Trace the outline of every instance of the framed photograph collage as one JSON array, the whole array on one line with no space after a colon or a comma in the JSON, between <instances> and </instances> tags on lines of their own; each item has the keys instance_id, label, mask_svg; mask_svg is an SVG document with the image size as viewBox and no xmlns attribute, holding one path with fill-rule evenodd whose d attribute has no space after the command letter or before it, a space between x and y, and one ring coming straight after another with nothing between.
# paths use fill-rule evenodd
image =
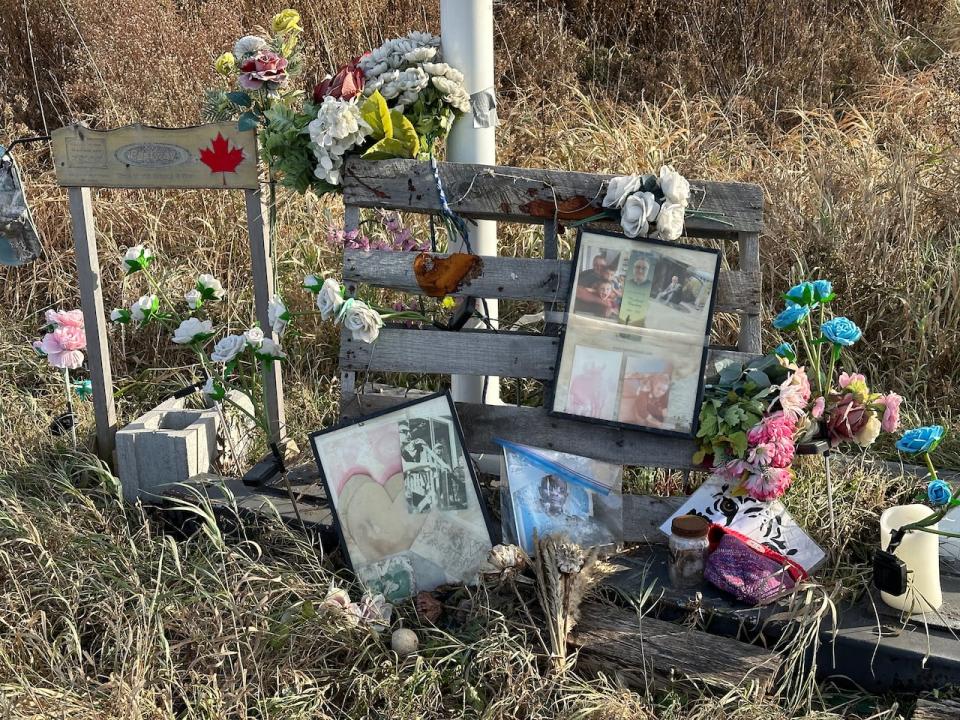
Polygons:
<instances>
[{"instance_id":1,"label":"framed photograph collage","mask_svg":"<svg viewBox=\"0 0 960 720\"><path fill-rule=\"evenodd\" d=\"M473 583L486 560L493 543L487 514L450 395L445 393L418 400L364 418L356 422L311 434L311 443L333 512L346 562L365 585L395 601L446 583Z\"/></svg>"},{"instance_id":2,"label":"framed photograph collage","mask_svg":"<svg viewBox=\"0 0 960 720\"><path fill-rule=\"evenodd\" d=\"M562 339L551 411L555 414L674 435L695 435L720 261L719 250L675 244L653 239L628 239L621 235L582 229L576 245L567 324Z\"/></svg>"}]
</instances>

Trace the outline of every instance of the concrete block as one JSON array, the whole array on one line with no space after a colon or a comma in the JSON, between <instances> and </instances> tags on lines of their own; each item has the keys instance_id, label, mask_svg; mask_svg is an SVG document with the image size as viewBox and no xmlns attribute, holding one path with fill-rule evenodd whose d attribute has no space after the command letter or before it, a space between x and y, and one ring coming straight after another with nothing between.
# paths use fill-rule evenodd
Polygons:
<instances>
[{"instance_id":1,"label":"concrete block","mask_svg":"<svg viewBox=\"0 0 960 720\"><path fill-rule=\"evenodd\" d=\"M217 459L218 412L214 409L186 409L184 399L172 399L165 401L126 426L117 433L117 469L125 498L132 502L145 493L153 493L172 483L185 482L197 474L209 472Z\"/></svg>"}]
</instances>

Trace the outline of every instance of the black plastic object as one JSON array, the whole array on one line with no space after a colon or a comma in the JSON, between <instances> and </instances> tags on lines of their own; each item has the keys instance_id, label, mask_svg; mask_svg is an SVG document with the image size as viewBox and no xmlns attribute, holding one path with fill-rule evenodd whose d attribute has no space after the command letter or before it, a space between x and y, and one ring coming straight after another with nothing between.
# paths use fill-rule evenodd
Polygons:
<instances>
[{"instance_id":1,"label":"black plastic object","mask_svg":"<svg viewBox=\"0 0 960 720\"><path fill-rule=\"evenodd\" d=\"M876 588L893 596L903 595L907 590L907 567L903 560L895 556L893 552L878 550L875 554L873 564L873 583Z\"/></svg>"},{"instance_id":2,"label":"black plastic object","mask_svg":"<svg viewBox=\"0 0 960 720\"><path fill-rule=\"evenodd\" d=\"M50 423L49 430L52 435L58 437L70 432L74 426L76 421L76 417L73 411L69 411L58 416Z\"/></svg>"},{"instance_id":3,"label":"black plastic object","mask_svg":"<svg viewBox=\"0 0 960 720\"><path fill-rule=\"evenodd\" d=\"M441 329L449 331L459 331L464 327L469 319L475 315L476 311L476 299L472 297L463 297L457 302L450 320L445 323L434 322L435 326Z\"/></svg>"}]
</instances>

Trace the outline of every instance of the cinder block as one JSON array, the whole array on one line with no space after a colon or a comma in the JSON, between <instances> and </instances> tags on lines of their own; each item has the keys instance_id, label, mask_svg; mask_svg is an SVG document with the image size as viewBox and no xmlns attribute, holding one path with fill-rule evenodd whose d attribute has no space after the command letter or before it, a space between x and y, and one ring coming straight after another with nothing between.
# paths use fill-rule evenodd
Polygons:
<instances>
[{"instance_id":1,"label":"cinder block","mask_svg":"<svg viewBox=\"0 0 960 720\"><path fill-rule=\"evenodd\" d=\"M218 412L214 409L184 409L184 399L169 399L126 426L117 433L117 469L125 498L132 502L143 494L156 492L166 485L187 481L196 474L209 472L217 458Z\"/></svg>"}]
</instances>

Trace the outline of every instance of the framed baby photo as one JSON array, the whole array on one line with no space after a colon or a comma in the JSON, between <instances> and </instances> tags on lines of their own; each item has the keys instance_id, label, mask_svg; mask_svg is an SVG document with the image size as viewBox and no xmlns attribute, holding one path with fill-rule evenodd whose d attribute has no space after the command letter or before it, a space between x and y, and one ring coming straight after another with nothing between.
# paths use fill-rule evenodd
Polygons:
<instances>
[{"instance_id":1,"label":"framed baby photo","mask_svg":"<svg viewBox=\"0 0 960 720\"><path fill-rule=\"evenodd\" d=\"M567 320L560 346L551 412L557 415L585 419L614 426L641 429L673 435L692 436L696 433L720 261L719 250L648 239L630 239L621 235L584 229L578 236L574 257Z\"/></svg>"},{"instance_id":2,"label":"framed baby photo","mask_svg":"<svg viewBox=\"0 0 960 720\"><path fill-rule=\"evenodd\" d=\"M493 544L489 519L450 395L442 392L310 435L311 445L332 508L344 558L360 580L372 590L396 601L448 583L474 583Z\"/></svg>"}]
</instances>

